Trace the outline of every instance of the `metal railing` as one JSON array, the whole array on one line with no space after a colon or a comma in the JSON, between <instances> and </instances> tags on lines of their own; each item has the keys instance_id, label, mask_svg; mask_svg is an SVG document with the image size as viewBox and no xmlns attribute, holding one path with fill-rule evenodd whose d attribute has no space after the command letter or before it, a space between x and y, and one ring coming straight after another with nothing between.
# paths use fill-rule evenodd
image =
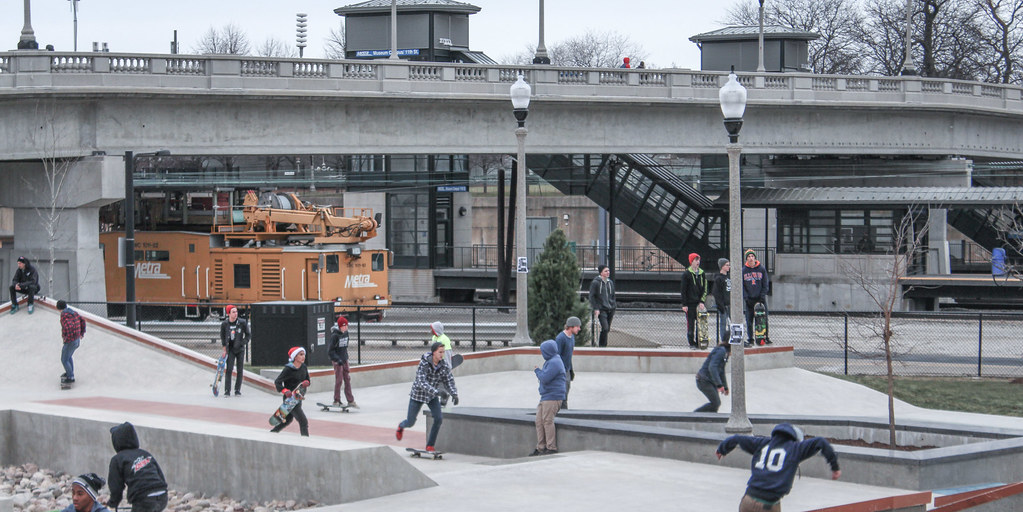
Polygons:
<instances>
[{"instance_id":1,"label":"metal railing","mask_svg":"<svg viewBox=\"0 0 1023 512\"><path fill-rule=\"evenodd\" d=\"M891 342L896 375L999 377L1023 377L1023 340L1018 334L1023 328L1023 313L898 313L893 313ZM515 330L515 308L498 306L396 305L388 309L382 322L366 322L357 315L350 315L350 357L355 365L418 359L431 339L430 323L441 320L457 352L472 352L509 347ZM883 375L886 371L877 313L859 312L778 312L769 313L769 336L775 346L793 346L796 367L826 373ZM687 349L683 312L678 308L619 308L607 340L610 348ZM203 305L214 314L204 321L153 319L153 313L183 304L141 305L139 330L214 357L220 356L219 314L223 305ZM74 303L76 307L99 314L109 307L124 307L118 303ZM716 331L717 313L711 311L710 326ZM593 332L592 324L587 317L583 328ZM284 340L286 346L298 345L301 340ZM712 343L718 342L716 332L711 337ZM260 329L257 318L251 328ZM552 339L558 332L543 335Z\"/></svg>"}]
</instances>

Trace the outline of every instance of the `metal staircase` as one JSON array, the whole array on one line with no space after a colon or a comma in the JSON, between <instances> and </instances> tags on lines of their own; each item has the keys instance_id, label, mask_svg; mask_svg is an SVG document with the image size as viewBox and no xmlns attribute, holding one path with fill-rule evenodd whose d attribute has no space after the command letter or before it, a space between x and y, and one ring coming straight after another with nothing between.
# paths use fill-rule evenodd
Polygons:
<instances>
[{"instance_id":1,"label":"metal staircase","mask_svg":"<svg viewBox=\"0 0 1023 512\"><path fill-rule=\"evenodd\" d=\"M725 211L714 207L712 201L673 173L670 169L659 164L648 156L640 154L622 154L618 155L531 155L526 158L529 169L565 194L586 196L604 209L612 210L612 202L610 182L613 186L613 210L614 216L677 261L688 263L687 254L694 252L699 253L704 261L712 261L725 256L727 231Z\"/></svg>"}]
</instances>

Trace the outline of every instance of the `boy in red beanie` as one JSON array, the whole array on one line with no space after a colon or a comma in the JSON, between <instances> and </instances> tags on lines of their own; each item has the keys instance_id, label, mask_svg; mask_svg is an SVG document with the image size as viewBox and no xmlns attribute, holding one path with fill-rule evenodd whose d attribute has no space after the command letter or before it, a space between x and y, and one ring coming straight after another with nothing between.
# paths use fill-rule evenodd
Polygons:
<instances>
[{"instance_id":1,"label":"boy in red beanie","mask_svg":"<svg viewBox=\"0 0 1023 512\"><path fill-rule=\"evenodd\" d=\"M335 379L333 401L333 406L341 406L340 395L341 388L343 384L348 407L358 408L351 389L348 347L349 340L348 327L348 320L341 315L331 330L331 341L328 352L329 357L333 364Z\"/></svg>"},{"instance_id":2,"label":"boy in red beanie","mask_svg":"<svg viewBox=\"0 0 1023 512\"><path fill-rule=\"evenodd\" d=\"M699 347L698 342L695 337L695 328L698 309L704 304L708 290L706 275L700 267L700 256L696 253L690 253L689 258L689 267L684 270L681 280L681 292L683 308L687 321L687 338L690 349L695 349Z\"/></svg>"}]
</instances>

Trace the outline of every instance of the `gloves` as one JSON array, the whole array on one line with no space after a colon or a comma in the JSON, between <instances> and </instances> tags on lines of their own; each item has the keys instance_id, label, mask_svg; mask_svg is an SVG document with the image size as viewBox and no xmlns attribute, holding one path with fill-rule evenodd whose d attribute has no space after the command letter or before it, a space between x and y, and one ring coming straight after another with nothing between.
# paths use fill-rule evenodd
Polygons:
<instances>
[{"instance_id":1,"label":"gloves","mask_svg":"<svg viewBox=\"0 0 1023 512\"><path fill-rule=\"evenodd\" d=\"M452 395L452 401L453 405L457 406L459 404L459 400L458 395Z\"/></svg>"},{"instance_id":2,"label":"gloves","mask_svg":"<svg viewBox=\"0 0 1023 512\"><path fill-rule=\"evenodd\" d=\"M310 382L309 380L305 380L299 385L303 388L307 388L310 386Z\"/></svg>"},{"instance_id":3,"label":"gloves","mask_svg":"<svg viewBox=\"0 0 1023 512\"><path fill-rule=\"evenodd\" d=\"M573 381L574 381L574 370L569 370L570 376L570 380Z\"/></svg>"},{"instance_id":4,"label":"gloves","mask_svg":"<svg viewBox=\"0 0 1023 512\"><path fill-rule=\"evenodd\" d=\"M290 398L293 396L293 392L291 391L286 388L282 390L282 394L283 394L285 398Z\"/></svg>"}]
</instances>

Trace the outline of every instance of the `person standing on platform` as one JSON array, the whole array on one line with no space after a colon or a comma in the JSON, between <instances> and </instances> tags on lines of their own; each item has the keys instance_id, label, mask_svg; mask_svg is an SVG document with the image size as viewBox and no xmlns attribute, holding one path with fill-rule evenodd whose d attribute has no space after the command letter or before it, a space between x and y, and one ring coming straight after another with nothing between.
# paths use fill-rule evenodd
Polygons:
<instances>
[{"instance_id":1,"label":"person standing on platform","mask_svg":"<svg viewBox=\"0 0 1023 512\"><path fill-rule=\"evenodd\" d=\"M561 404L561 409L568 409L567 398L571 385L571 381L574 380L574 371L572 365L572 359L575 343L575 336L581 331L581 320L577 317L571 315L566 321L564 330L556 336L555 341L557 345L560 357L565 368L568 379L566 383L565 397Z\"/></svg>"},{"instance_id":2,"label":"person standing on platform","mask_svg":"<svg viewBox=\"0 0 1023 512\"><path fill-rule=\"evenodd\" d=\"M554 454L558 453L554 420L563 400L567 399L567 372L558 351L558 344L553 340L546 340L540 344L541 354L545 361L542 368L535 367L534 372L539 382L540 401L537 407L535 422L537 437L537 446L530 456Z\"/></svg>"},{"instance_id":3,"label":"person standing on platform","mask_svg":"<svg viewBox=\"0 0 1023 512\"><path fill-rule=\"evenodd\" d=\"M331 328L331 342L328 350L328 354L333 366L335 378L333 397L333 406L340 406L341 388L343 384L347 407L359 408L355 401L351 386L348 346L349 342L348 321L345 317L339 315L336 325Z\"/></svg>"},{"instance_id":4,"label":"person standing on platform","mask_svg":"<svg viewBox=\"0 0 1023 512\"><path fill-rule=\"evenodd\" d=\"M765 310L765 324L767 312L766 296L770 287L770 280L765 267L757 258L754 249L747 249L744 253L745 262L742 269L743 291L745 306L745 315L747 331L747 346L752 346L754 339L754 309L757 303L762 303ZM769 334L765 344L771 344Z\"/></svg>"},{"instance_id":5,"label":"person standing on platform","mask_svg":"<svg viewBox=\"0 0 1023 512\"><path fill-rule=\"evenodd\" d=\"M238 308L229 304L225 309L229 316L221 323L221 338L224 349L223 354L227 356L224 380L225 384L224 391L226 397L230 397L231 393L232 373L237 362L237 376L234 394L240 396L240 391L243 381L244 362L246 346L251 337L247 320L239 318Z\"/></svg>"},{"instance_id":6,"label":"person standing on platform","mask_svg":"<svg viewBox=\"0 0 1023 512\"><path fill-rule=\"evenodd\" d=\"M599 324L600 330L598 346L607 347L607 338L616 308L615 291L614 284L610 277L610 268L606 265L598 265L598 274L591 283L589 290L589 302L594 315L595 322Z\"/></svg>"},{"instance_id":7,"label":"person standing on platform","mask_svg":"<svg viewBox=\"0 0 1023 512\"><path fill-rule=\"evenodd\" d=\"M714 297L717 311L718 342L727 341L730 337L730 302L731 283L729 275L730 269L730 262L725 257L718 260L719 266L719 271L710 285L711 289L711 295Z\"/></svg>"},{"instance_id":8,"label":"person standing on platform","mask_svg":"<svg viewBox=\"0 0 1023 512\"><path fill-rule=\"evenodd\" d=\"M700 306L704 305L708 290L706 275L700 267L700 256L696 253L690 253L689 258L690 266L682 271L681 285L682 309L686 316L687 334L688 345L692 349L699 349L699 344L696 334L697 314Z\"/></svg>"}]
</instances>

